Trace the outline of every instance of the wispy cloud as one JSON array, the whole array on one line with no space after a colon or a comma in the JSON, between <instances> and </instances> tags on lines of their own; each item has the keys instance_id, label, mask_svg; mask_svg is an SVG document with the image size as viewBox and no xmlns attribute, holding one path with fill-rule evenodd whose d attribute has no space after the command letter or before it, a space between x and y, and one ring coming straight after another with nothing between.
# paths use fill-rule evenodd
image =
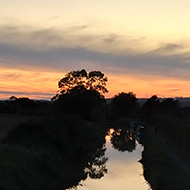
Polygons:
<instances>
[{"instance_id":1,"label":"wispy cloud","mask_svg":"<svg viewBox=\"0 0 190 190\"><path fill-rule=\"evenodd\" d=\"M149 53L149 54L158 55L184 55L190 52L190 51L189 47L185 46L184 44L170 43L163 43L165 44L161 44L160 47L159 47L156 49L150 52Z\"/></svg>"},{"instance_id":2,"label":"wispy cloud","mask_svg":"<svg viewBox=\"0 0 190 190\"><path fill-rule=\"evenodd\" d=\"M9 95L9 94L14 95L20 95L18 96L28 95L31 97L41 97L43 96L50 99L53 95L55 95L58 88L57 84L58 80L62 77L62 73L49 71L49 72L39 71L35 71L35 70L31 71L21 70L19 69L3 68L1 66L0 71L1 69L0 84L0 93L2 96L6 94Z\"/></svg>"},{"instance_id":3,"label":"wispy cloud","mask_svg":"<svg viewBox=\"0 0 190 190\"><path fill-rule=\"evenodd\" d=\"M87 24L66 24L61 28L55 27L48 27L44 28L27 26L26 25L20 26L13 24L8 24L6 25L0 25L0 42L7 45L15 46L26 49L26 48L35 50L40 51L46 51L47 49L58 48L83 48L91 51L123 55L137 55L144 54L159 55L163 56L168 55L182 55L186 53L190 52L190 47L186 44L181 42L177 43L171 42L162 42L151 45L151 39L145 36L135 37L131 35L125 35L117 33L106 33L96 34L89 30L93 25Z\"/></svg>"},{"instance_id":4,"label":"wispy cloud","mask_svg":"<svg viewBox=\"0 0 190 190\"><path fill-rule=\"evenodd\" d=\"M119 73L129 75L153 75L169 77L188 80L190 79L190 65L188 61L187 53L189 49L185 43L160 43L150 50L150 48L144 48L145 43L148 39L145 37L140 37L126 36L114 33L102 34L96 35L84 31L89 29L91 26L87 24L78 24L74 25L67 25L62 31L55 28L50 28L42 29L25 26L6 25L0 27L0 65L10 67L14 66L17 67L43 67L58 71L79 69L84 67L87 69L99 69L111 73Z\"/></svg>"},{"instance_id":5,"label":"wispy cloud","mask_svg":"<svg viewBox=\"0 0 190 190\"><path fill-rule=\"evenodd\" d=\"M40 96L40 97L43 96L50 97L56 94L50 93L43 93L39 91L33 92L19 91L20 92L16 91L0 91L0 94L3 94L8 95L6 94L13 95L20 95L18 96L23 95L27 95L25 96L30 95L30 97L33 96L37 96L35 97Z\"/></svg>"},{"instance_id":6,"label":"wispy cloud","mask_svg":"<svg viewBox=\"0 0 190 190\"><path fill-rule=\"evenodd\" d=\"M24 49L28 48L29 49L35 49L39 51L46 50L49 48L59 48L63 47L70 48L74 48L78 47L87 49L93 51L109 53L118 54L122 54L122 52L127 53L138 53L139 50L135 44L137 43L141 43L147 38L141 38L137 39L130 36L125 36L115 33L97 34L93 34L93 32L85 31L91 27L89 24L77 25L65 25L61 30L55 27L47 28L35 28L27 26L6 25L0 26L0 42L4 44L10 45L14 45L20 48L24 47ZM125 51L128 50L128 52Z\"/></svg>"},{"instance_id":7,"label":"wispy cloud","mask_svg":"<svg viewBox=\"0 0 190 190\"><path fill-rule=\"evenodd\" d=\"M148 75L146 74L153 75L164 76L176 78L190 79L190 64L186 62L186 59L184 59L180 56L166 56L146 55L117 55L109 53L104 53L92 51L82 48L56 48L47 50L42 52L34 50L20 49L14 46L9 46L2 44L0 46L0 56L2 61L1 65L9 67L17 67L24 68L25 65L28 70L29 67L38 68L42 67L58 71L65 70L70 71L68 70L79 69L84 67L87 69L98 69L106 71L104 72L115 73L130 74L143 75L141 74Z\"/></svg>"}]
</instances>

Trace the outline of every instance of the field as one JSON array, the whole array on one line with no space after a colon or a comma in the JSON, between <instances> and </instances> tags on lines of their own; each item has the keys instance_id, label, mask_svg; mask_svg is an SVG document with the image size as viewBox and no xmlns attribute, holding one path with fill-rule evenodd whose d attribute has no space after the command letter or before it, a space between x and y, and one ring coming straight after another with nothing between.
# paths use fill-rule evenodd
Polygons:
<instances>
[{"instance_id":1,"label":"field","mask_svg":"<svg viewBox=\"0 0 190 190\"><path fill-rule=\"evenodd\" d=\"M1 139L7 135L11 129L12 129L22 123L29 119L29 117L28 116L7 114L0 114L0 139Z\"/></svg>"}]
</instances>

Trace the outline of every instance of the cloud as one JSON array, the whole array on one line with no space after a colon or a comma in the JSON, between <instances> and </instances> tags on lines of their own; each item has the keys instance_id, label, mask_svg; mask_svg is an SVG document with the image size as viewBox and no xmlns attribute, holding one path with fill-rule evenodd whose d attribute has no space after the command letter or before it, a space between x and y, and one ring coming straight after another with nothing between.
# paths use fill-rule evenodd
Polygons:
<instances>
[{"instance_id":1,"label":"cloud","mask_svg":"<svg viewBox=\"0 0 190 190\"><path fill-rule=\"evenodd\" d=\"M9 94L14 95L25 96L27 95L33 98L39 98L43 96L45 99L49 99L54 95L55 95L58 88L57 84L58 80L62 77L62 73L56 72L52 72L52 70L48 72L41 71L37 70L30 71L29 68L26 72L26 70L15 69L11 68L2 68L1 66L0 71L1 69L0 84L0 92L1 98L6 96L6 98Z\"/></svg>"},{"instance_id":2,"label":"cloud","mask_svg":"<svg viewBox=\"0 0 190 190\"><path fill-rule=\"evenodd\" d=\"M41 67L49 70L64 71L74 70L84 68L88 70L102 70L109 73L116 73L126 75L135 75L138 77L151 75L169 77L188 80L190 79L190 65L188 61L187 52L188 48L183 43L162 43L152 50L148 52L146 48L143 51L143 45L148 39L144 37L135 38L132 36L125 36L112 33L108 34L94 35L93 33L77 32L78 31L83 31L91 27L88 25L83 25L77 24L75 25L67 25L62 31L55 28L38 29L25 26L20 27L13 25L0 26L0 65L8 67L32 68L36 69Z\"/></svg>"},{"instance_id":3,"label":"cloud","mask_svg":"<svg viewBox=\"0 0 190 190\"><path fill-rule=\"evenodd\" d=\"M44 51L50 48L63 48L61 47L72 48L78 47L94 51L108 53L119 54L126 53L126 49L130 53L134 53L139 51L134 44L143 42L147 38L134 38L130 36L123 36L119 34L115 33L95 34L91 31L85 31L91 27L91 26L87 24L82 25L78 24L76 25L65 25L61 30L55 27L45 28L35 28L27 26L5 25L0 25L0 43L8 45L14 45L20 48L29 49L35 49L38 51Z\"/></svg>"},{"instance_id":4,"label":"cloud","mask_svg":"<svg viewBox=\"0 0 190 190\"><path fill-rule=\"evenodd\" d=\"M162 47L161 47L154 51L160 52L167 51L170 51L168 52L178 50L184 47L180 46L182 45L177 44L167 43L168 44L163 44Z\"/></svg>"},{"instance_id":5,"label":"cloud","mask_svg":"<svg viewBox=\"0 0 190 190\"><path fill-rule=\"evenodd\" d=\"M103 42L108 43L108 44L115 43L116 42L117 44L118 40L119 40L123 37L115 34L108 34L110 35L105 35L105 38L103 38Z\"/></svg>"},{"instance_id":6,"label":"cloud","mask_svg":"<svg viewBox=\"0 0 190 190\"><path fill-rule=\"evenodd\" d=\"M179 55L190 52L188 44L176 43L155 43L158 45L151 45L152 41L148 38L143 36L138 37L131 35L122 35L118 33L106 33L98 34L93 32L92 28L92 24L65 24L62 28L52 27L42 28L38 27L38 28L33 27L24 25L22 26L10 25L0 25L0 43L12 46L15 46L21 49L22 47L25 49L40 51L45 51L49 49L56 48L83 48L87 50L96 52L116 54L123 55L140 55L142 54L159 55L163 56L168 55Z\"/></svg>"},{"instance_id":7,"label":"cloud","mask_svg":"<svg viewBox=\"0 0 190 190\"><path fill-rule=\"evenodd\" d=\"M1 94L9 95L7 94L11 95L15 94L13 95L28 95L32 96L30 95L42 96L46 96L50 97L56 94L52 93L43 93L38 91L34 92L18 91L20 92L16 91L0 91L0 95Z\"/></svg>"},{"instance_id":8,"label":"cloud","mask_svg":"<svg viewBox=\"0 0 190 190\"><path fill-rule=\"evenodd\" d=\"M178 88L177 89L173 89L169 91L171 92L174 92L182 90Z\"/></svg>"},{"instance_id":9,"label":"cloud","mask_svg":"<svg viewBox=\"0 0 190 190\"><path fill-rule=\"evenodd\" d=\"M67 26L66 29L67 32L72 32L73 33L88 29L89 29L90 25L86 24L82 24L84 25L76 25L74 26L70 25L72 26Z\"/></svg>"},{"instance_id":10,"label":"cloud","mask_svg":"<svg viewBox=\"0 0 190 190\"><path fill-rule=\"evenodd\" d=\"M186 60L179 56L159 56L146 54L142 55L120 55L108 53L92 51L83 48L77 47L79 48L53 48L42 52L34 50L29 50L26 48L20 48L15 46L11 46L0 44L0 56L2 61L1 65L9 67L18 67L23 68L24 66L37 67L42 67L58 71L65 70L73 70L82 68L91 69L89 70L96 69L103 70L104 72L113 73L119 73L129 75L133 74L140 75L155 75L171 77L176 78L190 79L190 64L185 61Z\"/></svg>"},{"instance_id":11,"label":"cloud","mask_svg":"<svg viewBox=\"0 0 190 190\"><path fill-rule=\"evenodd\" d=\"M6 74L2 77L7 80L7 79L10 80L16 80L21 77L21 74L17 73L18 72L14 72L16 73Z\"/></svg>"},{"instance_id":12,"label":"cloud","mask_svg":"<svg viewBox=\"0 0 190 190\"><path fill-rule=\"evenodd\" d=\"M188 53L189 53L189 48L184 45L185 44L169 43L163 43L165 44L161 44L159 48L158 46L158 48L154 50L149 52L149 54L158 55L184 55Z\"/></svg>"}]
</instances>

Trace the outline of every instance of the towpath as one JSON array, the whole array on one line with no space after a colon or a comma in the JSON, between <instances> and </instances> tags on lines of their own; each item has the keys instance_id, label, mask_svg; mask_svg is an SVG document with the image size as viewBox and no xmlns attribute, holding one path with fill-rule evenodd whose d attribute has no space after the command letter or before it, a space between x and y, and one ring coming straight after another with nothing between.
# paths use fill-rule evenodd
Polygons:
<instances>
[{"instance_id":1,"label":"towpath","mask_svg":"<svg viewBox=\"0 0 190 190\"><path fill-rule=\"evenodd\" d=\"M175 153L169 148L164 139L164 138L159 135L158 136L161 142L161 144L163 148L163 149L171 159L175 160L176 163L183 169L186 174L190 177L190 163L185 162L182 158Z\"/></svg>"}]
</instances>

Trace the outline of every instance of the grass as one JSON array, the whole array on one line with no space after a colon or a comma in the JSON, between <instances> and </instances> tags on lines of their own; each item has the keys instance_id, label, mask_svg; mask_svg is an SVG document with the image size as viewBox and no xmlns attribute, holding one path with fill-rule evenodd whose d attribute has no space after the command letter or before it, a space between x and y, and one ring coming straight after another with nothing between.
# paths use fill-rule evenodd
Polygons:
<instances>
[{"instance_id":1,"label":"grass","mask_svg":"<svg viewBox=\"0 0 190 190\"><path fill-rule=\"evenodd\" d=\"M0 146L0 190L8 190L12 189L17 190L21 190L25 189L30 190L39 190L44 189L49 190L60 189L64 189L78 185L82 179L86 179L88 174L83 171L89 164L94 162L97 156L97 149L102 151L101 156L104 155L104 151L103 146L105 142L103 133L107 131L101 126L97 126L96 124L87 122L76 116L61 115L57 116L46 117L28 121L15 128L1 141Z\"/></svg>"},{"instance_id":2,"label":"grass","mask_svg":"<svg viewBox=\"0 0 190 190\"><path fill-rule=\"evenodd\" d=\"M10 146L1 144L0 149L1 154L0 161L0 189L6 190L13 189L46 189L50 189L50 186L56 186L59 180L60 176L66 175L67 168L59 154L55 150L51 149L45 149L37 146L29 148L14 145Z\"/></svg>"},{"instance_id":3,"label":"grass","mask_svg":"<svg viewBox=\"0 0 190 190\"><path fill-rule=\"evenodd\" d=\"M161 142L159 138L155 133L153 127L149 126L146 127L147 133L146 137L143 139L144 149L144 150L142 154L142 163L144 167L144 174L145 178L150 184L152 189L155 190L185 190L190 189L190 185L189 178L184 172L182 168L169 156L163 148Z\"/></svg>"}]
</instances>

